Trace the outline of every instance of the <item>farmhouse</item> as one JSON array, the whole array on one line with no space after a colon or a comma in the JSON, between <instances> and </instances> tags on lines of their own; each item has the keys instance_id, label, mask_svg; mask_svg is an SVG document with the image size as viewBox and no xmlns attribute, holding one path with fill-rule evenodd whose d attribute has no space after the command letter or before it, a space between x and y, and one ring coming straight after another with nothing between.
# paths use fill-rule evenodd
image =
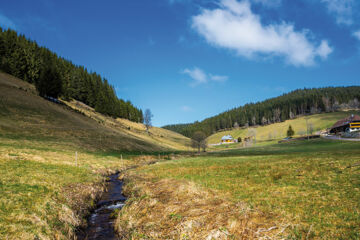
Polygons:
<instances>
[{"instance_id":1,"label":"farmhouse","mask_svg":"<svg viewBox=\"0 0 360 240\"><path fill-rule=\"evenodd\" d=\"M221 138L221 143L234 143L235 142L234 138L230 135L226 135Z\"/></svg>"},{"instance_id":2,"label":"farmhouse","mask_svg":"<svg viewBox=\"0 0 360 240\"><path fill-rule=\"evenodd\" d=\"M360 116L356 115L353 114L353 115L338 121L330 128L330 133L334 133L335 134L341 132L350 132L360 131Z\"/></svg>"}]
</instances>

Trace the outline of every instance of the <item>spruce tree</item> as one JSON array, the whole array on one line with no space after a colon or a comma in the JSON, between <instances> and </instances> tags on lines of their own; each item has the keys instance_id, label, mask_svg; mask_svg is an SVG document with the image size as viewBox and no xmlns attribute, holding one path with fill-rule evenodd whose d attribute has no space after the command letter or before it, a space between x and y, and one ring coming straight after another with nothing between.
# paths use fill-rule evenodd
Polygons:
<instances>
[{"instance_id":1,"label":"spruce tree","mask_svg":"<svg viewBox=\"0 0 360 240\"><path fill-rule=\"evenodd\" d=\"M287 131L287 137L292 137L295 133L291 125L289 125L289 127Z\"/></svg>"}]
</instances>

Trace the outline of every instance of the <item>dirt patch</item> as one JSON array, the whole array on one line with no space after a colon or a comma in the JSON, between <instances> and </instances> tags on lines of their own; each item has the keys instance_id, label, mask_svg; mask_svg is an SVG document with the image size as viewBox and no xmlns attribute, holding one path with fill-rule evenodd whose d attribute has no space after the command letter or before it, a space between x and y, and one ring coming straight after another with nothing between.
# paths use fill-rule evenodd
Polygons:
<instances>
[{"instance_id":1,"label":"dirt patch","mask_svg":"<svg viewBox=\"0 0 360 240\"><path fill-rule=\"evenodd\" d=\"M203 189L197 185L187 181L170 179L156 180L144 175L140 176L132 172L124 176L125 185L124 193L129 199L117 218L115 226L119 234L120 238L127 239L230 239L257 239L270 237L274 239L282 238L285 233L287 225L275 222L275 217L250 208L247 204L239 202L235 203L220 195L213 191Z\"/></svg>"}]
</instances>

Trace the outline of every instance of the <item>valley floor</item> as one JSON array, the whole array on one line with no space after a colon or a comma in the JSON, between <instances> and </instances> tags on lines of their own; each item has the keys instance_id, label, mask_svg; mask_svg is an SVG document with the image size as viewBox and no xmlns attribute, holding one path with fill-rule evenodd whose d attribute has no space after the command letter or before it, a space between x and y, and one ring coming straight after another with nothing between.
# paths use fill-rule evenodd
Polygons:
<instances>
[{"instance_id":1,"label":"valley floor","mask_svg":"<svg viewBox=\"0 0 360 240\"><path fill-rule=\"evenodd\" d=\"M215 152L192 158L179 159L148 166L129 172L125 178L127 185L126 191L131 195L128 205L121 211L118 220L118 230L130 239L212 239L250 239L254 238L271 239L360 239L360 226L360 143L318 139L308 141L277 144L261 147Z\"/></svg>"},{"instance_id":2,"label":"valley floor","mask_svg":"<svg viewBox=\"0 0 360 240\"><path fill-rule=\"evenodd\" d=\"M115 153L100 151L89 151L85 149L77 148L68 143L49 139L35 138L30 139L5 137L0 135L0 239L73 239L76 229L86 225L86 217L95 205L96 201L104 190L106 177L107 174L133 166L145 164L159 158L169 158L169 155L140 155L140 153Z\"/></svg>"}]
</instances>

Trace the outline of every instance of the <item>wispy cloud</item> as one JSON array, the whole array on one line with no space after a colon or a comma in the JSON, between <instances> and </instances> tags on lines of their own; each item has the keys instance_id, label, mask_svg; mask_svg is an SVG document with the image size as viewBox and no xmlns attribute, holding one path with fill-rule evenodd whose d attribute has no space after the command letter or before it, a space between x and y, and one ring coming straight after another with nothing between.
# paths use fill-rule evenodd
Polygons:
<instances>
[{"instance_id":1,"label":"wispy cloud","mask_svg":"<svg viewBox=\"0 0 360 240\"><path fill-rule=\"evenodd\" d=\"M209 79L216 82L224 82L228 80L228 76L222 76L209 74Z\"/></svg>"},{"instance_id":2,"label":"wispy cloud","mask_svg":"<svg viewBox=\"0 0 360 240\"><path fill-rule=\"evenodd\" d=\"M167 0L170 4L179 3L189 2L192 0Z\"/></svg>"},{"instance_id":3,"label":"wispy cloud","mask_svg":"<svg viewBox=\"0 0 360 240\"><path fill-rule=\"evenodd\" d=\"M182 71L183 74L187 74L192 80L191 86L193 86L193 87L201 84L205 84L211 82L211 81L216 82L226 82L224 81L228 80L228 76L222 76L218 75L208 74L201 69L197 67L193 67L195 68L189 69L187 68Z\"/></svg>"},{"instance_id":4,"label":"wispy cloud","mask_svg":"<svg viewBox=\"0 0 360 240\"><path fill-rule=\"evenodd\" d=\"M281 5L282 1L283 0L252 0L252 2L257 3L259 3L267 7L277 7Z\"/></svg>"},{"instance_id":5,"label":"wispy cloud","mask_svg":"<svg viewBox=\"0 0 360 240\"><path fill-rule=\"evenodd\" d=\"M203 84L208 82L208 79L206 73L202 70L196 67L192 69L187 69L183 70L183 73L189 75L192 79L194 81L193 83L194 85Z\"/></svg>"},{"instance_id":6,"label":"wispy cloud","mask_svg":"<svg viewBox=\"0 0 360 240\"><path fill-rule=\"evenodd\" d=\"M287 63L297 66L310 66L315 64L317 58L326 59L333 50L325 40L315 42L307 35L310 35L309 30L296 31L293 24L282 22L278 24L262 25L260 16L252 13L250 2L245 0L240 2L236 0L220 0L218 9L203 9L200 14L192 18L192 27L212 45L233 50L239 55L249 58L256 56L279 56L284 57Z\"/></svg>"},{"instance_id":7,"label":"wispy cloud","mask_svg":"<svg viewBox=\"0 0 360 240\"><path fill-rule=\"evenodd\" d=\"M182 106L181 109L183 112L191 112L194 110L190 107L185 105L186 106Z\"/></svg>"},{"instance_id":8,"label":"wispy cloud","mask_svg":"<svg viewBox=\"0 0 360 240\"><path fill-rule=\"evenodd\" d=\"M360 30L359 30L355 32L354 31L353 36L360 41Z\"/></svg>"},{"instance_id":9,"label":"wispy cloud","mask_svg":"<svg viewBox=\"0 0 360 240\"><path fill-rule=\"evenodd\" d=\"M325 4L326 4L328 11L336 17L336 20L338 24L350 25L353 24L353 12L352 10L355 3L355 1L353 0L320 0Z\"/></svg>"},{"instance_id":10,"label":"wispy cloud","mask_svg":"<svg viewBox=\"0 0 360 240\"><path fill-rule=\"evenodd\" d=\"M0 26L3 28L8 29L8 28L16 30L17 28L15 23L10 19L4 15L0 13Z\"/></svg>"}]
</instances>

